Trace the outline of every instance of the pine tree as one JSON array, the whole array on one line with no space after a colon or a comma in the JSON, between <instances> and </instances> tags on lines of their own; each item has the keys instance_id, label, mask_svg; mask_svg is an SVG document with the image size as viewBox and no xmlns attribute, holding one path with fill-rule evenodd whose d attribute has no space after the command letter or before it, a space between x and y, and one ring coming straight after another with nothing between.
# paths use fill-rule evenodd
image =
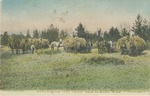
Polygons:
<instances>
[{"instance_id":1,"label":"pine tree","mask_svg":"<svg viewBox=\"0 0 150 96\"><path fill-rule=\"evenodd\" d=\"M29 30L27 30L26 38L27 36L27 38L31 38L31 36Z\"/></svg>"},{"instance_id":2,"label":"pine tree","mask_svg":"<svg viewBox=\"0 0 150 96\"><path fill-rule=\"evenodd\" d=\"M86 38L86 34L85 29L82 24L81 22L75 30L77 31L77 36L83 38L87 39Z\"/></svg>"}]
</instances>

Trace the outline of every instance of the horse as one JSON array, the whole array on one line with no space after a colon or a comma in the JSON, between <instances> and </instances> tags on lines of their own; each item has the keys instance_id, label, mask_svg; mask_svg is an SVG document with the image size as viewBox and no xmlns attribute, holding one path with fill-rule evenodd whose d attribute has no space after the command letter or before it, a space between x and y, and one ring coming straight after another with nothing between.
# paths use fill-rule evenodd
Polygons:
<instances>
[{"instance_id":1,"label":"horse","mask_svg":"<svg viewBox=\"0 0 150 96\"><path fill-rule=\"evenodd\" d=\"M109 41L102 41L98 43L98 53L111 53L112 51L112 41L107 42Z\"/></svg>"},{"instance_id":2,"label":"horse","mask_svg":"<svg viewBox=\"0 0 150 96\"><path fill-rule=\"evenodd\" d=\"M14 48L15 50L14 43L9 43L9 46L12 52L13 54L14 52Z\"/></svg>"},{"instance_id":3,"label":"horse","mask_svg":"<svg viewBox=\"0 0 150 96\"><path fill-rule=\"evenodd\" d=\"M62 43L60 42L53 41L51 44L51 49L54 50L56 46L57 50L60 48L58 47L62 47Z\"/></svg>"},{"instance_id":4,"label":"horse","mask_svg":"<svg viewBox=\"0 0 150 96\"><path fill-rule=\"evenodd\" d=\"M23 54L31 52L30 51L30 44L28 43L23 43L22 42L21 47Z\"/></svg>"}]
</instances>

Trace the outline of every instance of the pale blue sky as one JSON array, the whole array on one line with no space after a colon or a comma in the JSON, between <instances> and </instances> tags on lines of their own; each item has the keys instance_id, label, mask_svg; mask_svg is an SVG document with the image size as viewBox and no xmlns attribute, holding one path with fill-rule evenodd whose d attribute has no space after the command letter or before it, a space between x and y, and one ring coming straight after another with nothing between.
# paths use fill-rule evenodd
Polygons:
<instances>
[{"instance_id":1,"label":"pale blue sky","mask_svg":"<svg viewBox=\"0 0 150 96\"><path fill-rule=\"evenodd\" d=\"M97 30L97 28L101 28L103 31L107 30L112 26L121 27L119 26L125 24L129 25L128 24L132 25L137 15L140 14L149 20L150 18L150 0L3 0L2 5L2 31L20 32L20 31L24 32L28 29L32 30L36 29L36 28L41 30L48 27L52 22L55 26L57 26L61 29L67 29L74 30L77 25L81 22L86 26L87 30L93 31L93 32Z\"/></svg>"}]
</instances>

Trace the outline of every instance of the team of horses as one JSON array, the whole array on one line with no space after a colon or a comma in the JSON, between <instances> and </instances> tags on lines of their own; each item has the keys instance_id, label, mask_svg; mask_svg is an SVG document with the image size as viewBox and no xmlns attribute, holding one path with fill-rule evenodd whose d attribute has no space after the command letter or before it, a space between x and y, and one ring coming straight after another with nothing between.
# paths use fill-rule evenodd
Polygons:
<instances>
[{"instance_id":1,"label":"team of horses","mask_svg":"<svg viewBox=\"0 0 150 96\"><path fill-rule=\"evenodd\" d=\"M9 43L9 46L13 54L14 53L18 54L23 53L23 54L30 53L34 53L35 51L35 49L40 49L45 48L43 49L49 48L49 47L48 43L43 42L45 43L39 42L43 40L38 41L38 40L33 42L31 39L31 41L26 39L27 40L22 41L24 42L20 41L14 42Z\"/></svg>"},{"instance_id":2,"label":"team of horses","mask_svg":"<svg viewBox=\"0 0 150 96\"><path fill-rule=\"evenodd\" d=\"M114 49L116 49L115 46L116 46L115 42L109 41L101 41L100 43L99 41L97 45L98 49L98 53L100 54L101 52L101 54L105 53L109 53L117 51Z\"/></svg>"},{"instance_id":3,"label":"team of horses","mask_svg":"<svg viewBox=\"0 0 150 96\"><path fill-rule=\"evenodd\" d=\"M32 52L30 53L34 53L35 48L34 44L24 43L16 42L14 43L9 43L9 46L13 54L14 53L18 54L23 53L24 54Z\"/></svg>"},{"instance_id":4,"label":"team of horses","mask_svg":"<svg viewBox=\"0 0 150 96\"><path fill-rule=\"evenodd\" d=\"M121 55L128 55L133 56L140 55L141 54L143 50L139 48L138 48L133 44L131 43L129 48L128 49L126 44L123 44L121 47L120 45Z\"/></svg>"}]
</instances>

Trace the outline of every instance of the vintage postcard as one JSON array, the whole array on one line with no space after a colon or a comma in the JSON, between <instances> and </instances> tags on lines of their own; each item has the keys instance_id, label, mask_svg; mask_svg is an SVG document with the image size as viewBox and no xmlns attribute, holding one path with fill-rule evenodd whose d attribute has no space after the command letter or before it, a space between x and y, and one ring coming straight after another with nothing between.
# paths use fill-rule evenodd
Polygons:
<instances>
[{"instance_id":1,"label":"vintage postcard","mask_svg":"<svg viewBox=\"0 0 150 96\"><path fill-rule=\"evenodd\" d=\"M106 96L146 96L150 95L150 21L150 0L0 0L0 53L0 95L5 96L94 96L92 95L99 96L101 95Z\"/></svg>"}]
</instances>

